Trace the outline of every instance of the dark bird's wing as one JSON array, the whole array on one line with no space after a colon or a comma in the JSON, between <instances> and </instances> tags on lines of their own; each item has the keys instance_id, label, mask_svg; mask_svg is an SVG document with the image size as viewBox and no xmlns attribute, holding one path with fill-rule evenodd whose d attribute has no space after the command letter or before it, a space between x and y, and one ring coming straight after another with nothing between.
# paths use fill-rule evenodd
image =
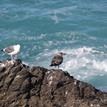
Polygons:
<instances>
[{"instance_id":1,"label":"dark bird's wing","mask_svg":"<svg viewBox=\"0 0 107 107\"><path fill-rule=\"evenodd\" d=\"M14 51L14 47L13 46L9 46L9 47L3 49L4 52L9 53L13 52Z\"/></svg>"},{"instance_id":2,"label":"dark bird's wing","mask_svg":"<svg viewBox=\"0 0 107 107\"><path fill-rule=\"evenodd\" d=\"M60 65L63 61L63 57L58 55L57 55L55 56L54 56L51 62L51 66L53 66Z\"/></svg>"}]
</instances>

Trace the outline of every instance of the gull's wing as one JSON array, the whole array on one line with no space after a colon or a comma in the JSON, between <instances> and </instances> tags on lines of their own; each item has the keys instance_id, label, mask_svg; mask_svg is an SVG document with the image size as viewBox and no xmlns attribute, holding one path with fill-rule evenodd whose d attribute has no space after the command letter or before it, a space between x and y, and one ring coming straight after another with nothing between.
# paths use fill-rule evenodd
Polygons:
<instances>
[{"instance_id":1,"label":"gull's wing","mask_svg":"<svg viewBox=\"0 0 107 107\"><path fill-rule=\"evenodd\" d=\"M14 46L10 46L3 49L3 51L7 53L10 53L14 51Z\"/></svg>"}]
</instances>

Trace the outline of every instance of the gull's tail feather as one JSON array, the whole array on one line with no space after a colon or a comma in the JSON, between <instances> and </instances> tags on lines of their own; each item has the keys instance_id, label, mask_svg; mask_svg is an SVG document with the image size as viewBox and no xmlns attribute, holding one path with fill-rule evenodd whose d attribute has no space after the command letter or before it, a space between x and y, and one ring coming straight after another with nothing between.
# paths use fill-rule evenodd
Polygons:
<instances>
[{"instance_id":1,"label":"gull's tail feather","mask_svg":"<svg viewBox=\"0 0 107 107\"><path fill-rule=\"evenodd\" d=\"M1 52L4 52L3 48L2 50L1 48Z\"/></svg>"},{"instance_id":2,"label":"gull's tail feather","mask_svg":"<svg viewBox=\"0 0 107 107\"><path fill-rule=\"evenodd\" d=\"M55 66L52 64L48 65L51 66Z\"/></svg>"}]
</instances>

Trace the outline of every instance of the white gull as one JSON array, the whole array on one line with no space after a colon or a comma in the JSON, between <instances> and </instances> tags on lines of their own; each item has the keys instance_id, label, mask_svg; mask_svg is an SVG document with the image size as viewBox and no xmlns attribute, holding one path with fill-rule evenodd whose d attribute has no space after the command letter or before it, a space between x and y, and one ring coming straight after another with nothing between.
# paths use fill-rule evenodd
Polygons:
<instances>
[{"instance_id":1,"label":"white gull","mask_svg":"<svg viewBox=\"0 0 107 107\"><path fill-rule=\"evenodd\" d=\"M18 43L17 45L13 45L5 48L0 51L2 51L9 55L10 55L12 60L17 59L17 56L20 51L20 45Z\"/></svg>"}]
</instances>

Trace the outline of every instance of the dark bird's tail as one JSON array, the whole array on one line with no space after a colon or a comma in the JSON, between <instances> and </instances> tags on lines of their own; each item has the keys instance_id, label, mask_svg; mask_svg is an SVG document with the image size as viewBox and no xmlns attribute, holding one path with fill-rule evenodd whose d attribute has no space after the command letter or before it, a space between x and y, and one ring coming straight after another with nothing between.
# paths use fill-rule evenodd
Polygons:
<instances>
[{"instance_id":1,"label":"dark bird's tail","mask_svg":"<svg viewBox=\"0 0 107 107\"><path fill-rule=\"evenodd\" d=\"M48 65L51 66L53 66L53 64Z\"/></svg>"},{"instance_id":2,"label":"dark bird's tail","mask_svg":"<svg viewBox=\"0 0 107 107\"><path fill-rule=\"evenodd\" d=\"M3 52L3 49L1 49L1 52Z\"/></svg>"}]
</instances>

